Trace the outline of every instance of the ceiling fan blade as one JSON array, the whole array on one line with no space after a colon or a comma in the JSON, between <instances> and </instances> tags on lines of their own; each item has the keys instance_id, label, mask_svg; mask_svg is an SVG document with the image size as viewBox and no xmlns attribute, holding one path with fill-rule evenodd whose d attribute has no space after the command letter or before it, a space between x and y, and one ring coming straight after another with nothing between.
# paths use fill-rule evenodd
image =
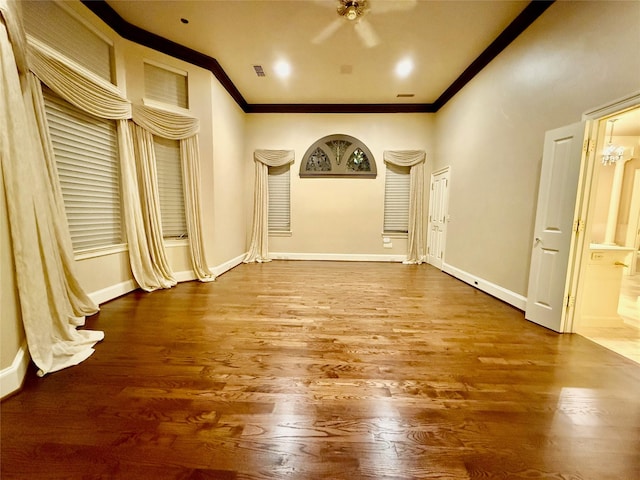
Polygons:
<instances>
[{"instance_id":1,"label":"ceiling fan blade","mask_svg":"<svg viewBox=\"0 0 640 480\"><path fill-rule=\"evenodd\" d=\"M417 5L417 0L369 0L369 9L372 14L385 13L395 11L405 11L413 9Z\"/></svg>"},{"instance_id":2,"label":"ceiling fan blade","mask_svg":"<svg viewBox=\"0 0 640 480\"><path fill-rule=\"evenodd\" d=\"M329 24L317 35L312 39L312 43L317 44L323 43L325 41L330 37L344 24L345 20L342 18L337 18Z\"/></svg>"},{"instance_id":3,"label":"ceiling fan blade","mask_svg":"<svg viewBox=\"0 0 640 480\"><path fill-rule=\"evenodd\" d=\"M374 47L380 43L380 39L369 22L366 21L366 19L360 19L355 23L354 27L356 31L360 37L364 45L368 48Z\"/></svg>"}]
</instances>

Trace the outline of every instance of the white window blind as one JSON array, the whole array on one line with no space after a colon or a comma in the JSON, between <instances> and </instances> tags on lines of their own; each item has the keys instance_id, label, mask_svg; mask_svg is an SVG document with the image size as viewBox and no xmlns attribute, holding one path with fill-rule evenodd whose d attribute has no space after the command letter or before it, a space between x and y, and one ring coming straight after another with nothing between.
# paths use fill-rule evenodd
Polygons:
<instances>
[{"instance_id":1,"label":"white window blind","mask_svg":"<svg viewBox=\"0 0 640 480\"><path fill-rule=\"evenodd\" d=\"M163 238L187 238L187 233L183 189L183 183L179 141L166 139L154 136L154 148L156 156L157 175Z\"/></svg>"},{"instance_id":2,"label":"white window blind","mask_svg":"<svg viewBox=\"0 0 640 480\"><path fill-rule=\"evenodd\" d=\"M401 167L387 164L385 184L384 223L384 232L393 233L408 233L408 224L410 193L410 182L409 167Z\"/></svg>"},{"instance_id":3,"label":"white window blind","mask_svg":"<svg viewBox=\"0 0 640 480\"><path fill-rule=\"evenodd\" d=\"M290 232L290 165L285 165L280 167L269 167L268 172L268 200L269 204L268 215L268 228L269 232Z\"/></svg>"},{"instance_id":4,"label":"white window blind","mask_svg":"<svg viewBox=\"0 0 640 480\"><path fill-rule=\"evenodd\" d=\"M85 113L56 95L45 87L44 94L46 115L52 141L61 188L73 246L75 252L101 247L112 246L122 243L120 190L119 185L119 166L117 150L117 137L115 121L100 119Z\"/></svg>"},{"instance_id":5,"label":"white window blind","mask_svg":"<svg viewBox=\"0 0 640 480\"><path fill-rule=\"evenodd\" d=\"M22 7L25 28L26 32L76 62L110 82L113 80L112 69L112 49L110 44L94 32L85 26L81 21L51 0L41 0L37 1L25 1L19 2Z\"/></svg>"},{"instance_id":6,"label":"white window blind","mask_svg":"<svg viewBox=\"0 0 640 480\"><path fill-rule=\"evenodd\" d=\"M147 63L144 63L145 98L156 101L184 108L188 108L188 90L187 75L179 73Z\"/></svg>"}]
</instances>

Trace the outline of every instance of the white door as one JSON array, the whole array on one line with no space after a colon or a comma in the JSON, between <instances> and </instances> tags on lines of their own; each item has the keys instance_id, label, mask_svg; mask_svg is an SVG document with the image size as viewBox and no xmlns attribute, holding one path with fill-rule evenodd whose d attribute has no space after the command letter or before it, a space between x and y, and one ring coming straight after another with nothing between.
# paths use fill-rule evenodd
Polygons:
<instances>
[{"instance_id":1,"label":"white door","mask_svg":"<svg viewBox=\"0 0 640 480\"><path fill-rule=\"evenodd\" d=\"M431 181L429 207L429 224L428 237L427 262L437 268L442 269L444 256L446 233L446 227L448 212L448 197L449 175L449 167L431 174Z\"/></svg>"},{"instance_id":2,"label":"white door","mask_svg":"<svg viewBox=\"0 0 640 480\"><path fill-rule=\"evenodd\" d=\"M578 223L574 222L576 215L576 205L581 162L585 145L585 123L581 122L576 124L548 131L545 136L544 148L536 214L525 317L531 321L558 332L563 331L567 302L567 276L569 264L569 253L578 228Z\"/></svg>"}]
</instances>

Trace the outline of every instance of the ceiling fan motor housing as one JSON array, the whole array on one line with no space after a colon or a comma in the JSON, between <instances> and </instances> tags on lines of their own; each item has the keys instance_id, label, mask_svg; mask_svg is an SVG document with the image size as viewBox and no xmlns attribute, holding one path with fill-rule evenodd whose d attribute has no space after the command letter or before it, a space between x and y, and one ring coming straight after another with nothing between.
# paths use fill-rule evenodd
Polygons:
<instances>
[{"instance_id":1,"label":"ceiling fan motor housing","mask_svg":"<svg viewBox=\"0 0 640 480\"><path fill-rule=\"evenodd\" d=\"M344 17L348 20L352 21L358 18L364 14L366 6L366 0L342 0L341 4L337 10L339 15Z\"/></svg>"}]
</instances>

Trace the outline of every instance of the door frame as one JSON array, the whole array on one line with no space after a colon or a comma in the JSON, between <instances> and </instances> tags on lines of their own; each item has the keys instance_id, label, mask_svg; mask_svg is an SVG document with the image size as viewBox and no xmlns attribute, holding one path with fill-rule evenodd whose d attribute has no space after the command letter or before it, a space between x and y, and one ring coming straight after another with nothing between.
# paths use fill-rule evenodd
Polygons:
<instances>
[{"instance_id":1,"label":"door frame","mask_svg":"<svg viewBox=\"0 0 640 480\"><path fill-rule=\"evenodd\" d=\"M449 211L449 187L451 179L451 166L446 166L430 173L429 195L429 201L428 216L429 218L427 226L427 263L435 266L441 270L444 264L446 249L447 225L449 218L448 209ZM430 261L432 256L428 249L430 245L432 230L431 208L433 187L434 183L434 177L446 174L447 186L445 195L443 199L443 203L446 217L448 219L444 223L444 231L442 237L442 256L439 267L435 265Z\"/></svg>"},{"instance_id":2,"label":"door frame","mask_svg":"<svg viewBox=\"0 0 640 480\"><path fill-rule=\"evenodd\" d=\"M604 119L629 109L640 107L640 91L600 106L584 113L582 119L586 124L589 141L587 156L580 173L576 206L576 216L577 228L581 235L577 235L575 240L571 245L567 278L569 297L563 331L575 333L577 326L577 312L581 311L583 301L582 297L587 259L584 255L589 251L590 237L587 233L591 232L593 219L590 214L595 206L595 194L599 177L599 170L595 168L598 158L597 149L602 147L606 132Z\"/></svg>"},{"instance_id":3,"label":"door frame","mask_svg":"<svg viewBox=\"0 0 640 480\"><path fill-rule=\"evenodd\" d=\"M628 269L628 275L635 275L639 272L636 271L638 254L638 250L640 247L640 170L636 170L634 175L632 197L631 195L630 213L637 209L638 215L632 219L630 217L629 220L626 236L626 243L634 245L634 251L632 252L631 263Z\"/></svg>"}]
</instances>

